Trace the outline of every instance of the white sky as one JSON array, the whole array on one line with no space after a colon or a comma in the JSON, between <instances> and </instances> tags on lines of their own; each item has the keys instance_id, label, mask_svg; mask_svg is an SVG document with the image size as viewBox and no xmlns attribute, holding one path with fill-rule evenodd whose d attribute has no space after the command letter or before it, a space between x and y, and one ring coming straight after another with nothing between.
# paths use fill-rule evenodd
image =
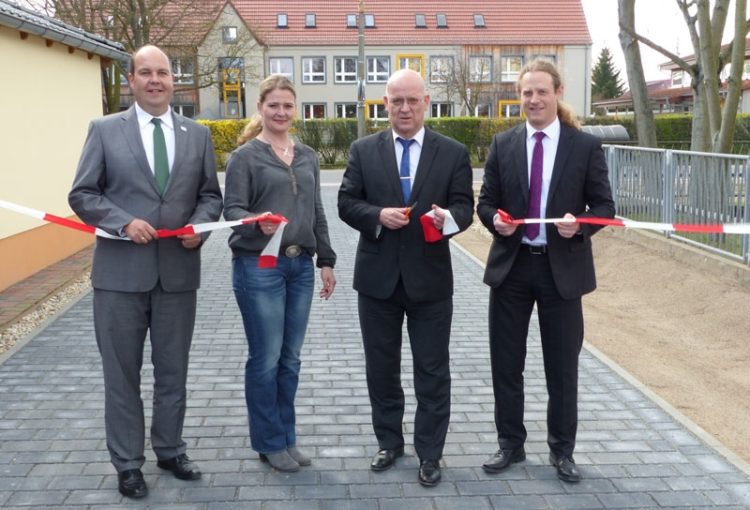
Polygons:
<instances>
[{"instance_id":1,"label":"white sky","mask_svg":"<svg viewBox=\"0 0 750 510\"><path fill-rule=\"evenodd\" d=\"M635 7L637 32L678 55L688 55L694 53L684 19L674 0L636 0ZM595 64L603 47L608 47L613 56L614 63L627 87L624 59L618 36L619 32L617 9L618 0L581 0L593 42L592 55L592 65ZM659 71L658 66L668 60L661 54L641 44L641 54L644 72L647 81L669 78L669 74ZM727 21L727 32L732 32L734 4L732 0ZM732 37L725 37L724 42L730 41Z\"/></svg>"}]
</instances>

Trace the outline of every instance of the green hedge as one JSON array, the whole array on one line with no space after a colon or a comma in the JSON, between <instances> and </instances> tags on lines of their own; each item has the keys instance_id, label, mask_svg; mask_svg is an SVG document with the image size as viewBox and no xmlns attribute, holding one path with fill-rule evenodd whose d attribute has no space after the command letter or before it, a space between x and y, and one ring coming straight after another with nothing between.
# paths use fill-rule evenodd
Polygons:
<instances>
[{"instance_id":1,"label":"green hedge","mask_svg":"<svg viewBox=\"0 0 750 510\"><path fill-rule=\"evenodd\" d=\"M349 147L357 136L357 119L320 119L322 120L295 121L293 131L299 140L317 151L324 166L342 166L346 163ZM493 136L518 124L522 119L508 119L465 117L429 118L424 123L429 127L466 145L474 164L484 163ZM685 143L689 145L692 116L684 114L665 114L655 116L657 138L661 146L672 148L685 148ZM247 120L198 121L209 127L215 147L219 169L223 170L229 153L235 149L237 138L244 128ZM616 116L596 116L583 120L584 124L597 125L621 124L625 127L633 144L638 140L633 115ZM748 145L740 140L750 140L750 114L742 114L737 117L736 141L738 149ZM389 127L389 122L367 121L366 134L374 133Z\"/></svg>"}]
</instances>

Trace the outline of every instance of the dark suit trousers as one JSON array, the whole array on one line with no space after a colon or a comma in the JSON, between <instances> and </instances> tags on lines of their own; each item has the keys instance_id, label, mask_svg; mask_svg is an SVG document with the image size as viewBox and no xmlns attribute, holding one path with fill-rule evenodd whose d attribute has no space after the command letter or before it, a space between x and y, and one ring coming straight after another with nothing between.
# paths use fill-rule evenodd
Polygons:
<instances>
[{"instance_id":1,"label":"dark suit trousers","mask_svg":"<svg viewBox=\"0 0 750 510\"><path fill-rule=\"evenodd\" d=\"M400 280L391 298L380 300L359 293L358 308L366 361L367 382L372 411L373 428L380 448L393 449L404 445L402 426L405 401L401 381L402 326L405 314L413 359L414 385L417 402L414 430L414 444L417 455L424 460L439 460L442 456L450 415L450 394L449 343L452 314L452 298L430 302L414 302L409 299Z\"/></svg>"},{"instance_id":2,"label":"dark suit trousers","mask_svg":"<svg viewBox=\"0 0 750 510\"><path fill-rule=\"evenodd\" d=\"M549 449L557 455L572 455L575 446L577 416L578 359L583 340L583 318L580 298L568 300L562 299L556 289L549 264L548 255L532 255L522 245L509 275L499 287L491 289L489 309L489 327L491 362L495 400L495 417L500 448L517 448L523 445L527 436L523 423L524 407L524 372L529 322L535 302L538 313L548 395L547 421Z\"/></svg>"},{"instance_id":3,"label":"dark suit trousers","mask_svg":"<svg viewBox=\"0 0 750 510\"><path fill-rule=\"evenodd\" d=\"M94 290L94 321L97 342L102 359L105 389L105 420L107 444L112 462L118 472L142 467L144 461L145 423L143 402L141 398L141 372L146 334L150 330L151 358L154 369L153 412L151 427L151 443L158 459L169 459L185 452L186 446L182 438L182 432L186 406L186 386L189 352L195 319L196 291L166 292L158 285L150 292L137 293Z\"/></svg>"}]
</instances>

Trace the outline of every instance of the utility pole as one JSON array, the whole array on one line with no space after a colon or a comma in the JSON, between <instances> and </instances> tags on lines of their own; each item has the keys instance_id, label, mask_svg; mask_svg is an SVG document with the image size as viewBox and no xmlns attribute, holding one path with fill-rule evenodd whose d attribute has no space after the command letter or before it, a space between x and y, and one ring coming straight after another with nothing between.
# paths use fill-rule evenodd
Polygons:
<instances>
[{"instance_id":1,"label":"utility pole","mask_svg":"<svg viewBox=\"0 0 750 510\"><path fill-rule=\"evenodd\" d=\"M365 136L365 23L364 0L359 0L358 19L358 44L359 50L357 68L357 135L360 139Z\"/></svg>"}]
</instances>

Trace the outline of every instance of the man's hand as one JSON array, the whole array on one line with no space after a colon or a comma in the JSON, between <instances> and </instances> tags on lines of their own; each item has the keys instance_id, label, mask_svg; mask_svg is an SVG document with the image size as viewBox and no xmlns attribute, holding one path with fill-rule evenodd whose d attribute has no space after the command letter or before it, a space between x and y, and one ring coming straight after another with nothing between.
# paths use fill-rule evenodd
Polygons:
<instances>
[{"instance_id":1,"label":"man's hand","mask_svg":"<svg viewBox=\"0 0 750 510\"><path fill-rule=\"evenodd\" d=\"M335 288L336 284L336 280L334 275L333 268L327 266L322 268L320 274L323 286L319 294L320 298L328 300L332 294Z\"/></svg>"},{"instance_id":2,"label":"man's hand","mask_svg":"<svg viewBox=\"0 0 750 510\"><path fill-rule=\"evenodd\" d=\"M402 228L409 223L409 218L407 214L407 208L383 208L380 213L379 218L380 224L389 229L394 230Z\"/></svg>"},{"instance_id":3,"label":"man's hand","mask_svg":"<svg viewBox=\"0 0 750 510\"><path fill-rule=\"evenodd\" d=\"M150 241L158 239L158 233L149 223L138 218L134 219L122 229L131 241L137 244L148 244Z\"/></svg>"},{"instance_id":4,"label":"man's hand","mask_svg":"<svg viewBox=\"0 0 750 510\"><path fill-rule=\"evenodd\" d=\"M442 230L445 224L446 215L446 211L435 204L432 204L432 209L434 212L434 225L437 230Z\"/></svg>"},{"instance_id":5,"label":"man's hand","mask_svg":"<svg viewBox=\"0 0 750 510\"><path fill-rule=\"evenodd\" d=\"M558 228L558 232L562 237L567 238L571 238L579 232L581 227L579 222L557 222L553 224ZM575 216L570 213L566 213L563 218L568 219L575 219Z\"/></svg>"},{"instance_id":6,"label":"man's hand","mask_svg":"<svg viewBox=\"0 0 750 510\"><path fill-rule=\"evenodd\" d=\"M497 233L505 237L511 236L515 231L518 225L509 223L506 223L502 221L499 214L495 214L493 220L493 224L495 229Z\"/></svg>"},{"instance_id":7,"label":"man's hand","mask_svg":"<svg viewBox=\"0 0 750 510\"><path fill-rule=\"evenodd\" d=\"M200 234L185 234L177 236L182 241L182 246L187 249L194 249L201 245L202 237Z\"/></svg>"}]
</instances>

